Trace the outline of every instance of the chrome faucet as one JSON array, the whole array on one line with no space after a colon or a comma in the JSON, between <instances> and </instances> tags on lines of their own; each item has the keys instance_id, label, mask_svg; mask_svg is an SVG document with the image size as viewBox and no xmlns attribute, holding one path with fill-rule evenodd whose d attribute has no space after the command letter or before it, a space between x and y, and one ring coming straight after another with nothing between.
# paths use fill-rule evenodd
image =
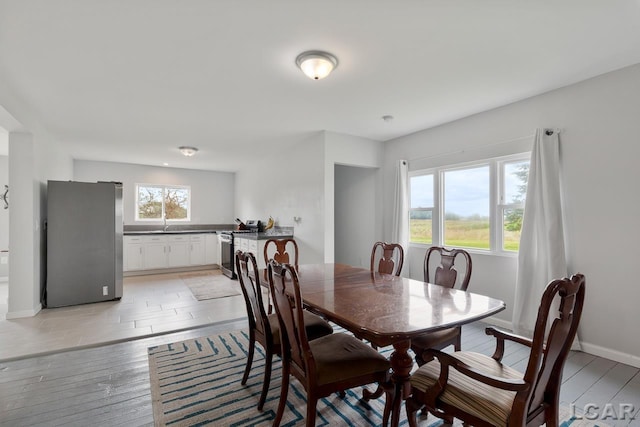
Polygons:
<instances>
[{"instance_id":1,"label":"chrome faucet","mask_svg":"<svg viewBox=\"0 0 640 427\"><path fill-rule=\"evenodd\" d=\"M163 222L164 226L163 231L167 231L169 226L168 224L167 226L167 223L166 212L163 216Z\"/></svg>"}]
</instances>

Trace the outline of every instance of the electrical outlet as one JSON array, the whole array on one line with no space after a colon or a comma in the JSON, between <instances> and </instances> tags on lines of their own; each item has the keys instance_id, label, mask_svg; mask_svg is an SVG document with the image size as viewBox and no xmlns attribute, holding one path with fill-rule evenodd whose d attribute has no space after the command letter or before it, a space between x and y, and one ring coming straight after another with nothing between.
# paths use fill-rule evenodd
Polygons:
<instances>
[{"instance_id":1,"label":"electrical outlet","mask_svg":"<svg viewBox=\"0 0 640 427\"><path fill-rule=\"evenodd\" d=\"M103 296L108 296L108 286L103 286Z\"/></svg>"},{"instance_id":2,"label":"electrical outlet","mask_svg":"<svg viewBox=\"0 0 640 427\"><path fill-rule=\"evenodd\" d=\"M1 257L0 260L0 264L8 264L8 258L6 257Z\"/></svg>"}]
</instances>

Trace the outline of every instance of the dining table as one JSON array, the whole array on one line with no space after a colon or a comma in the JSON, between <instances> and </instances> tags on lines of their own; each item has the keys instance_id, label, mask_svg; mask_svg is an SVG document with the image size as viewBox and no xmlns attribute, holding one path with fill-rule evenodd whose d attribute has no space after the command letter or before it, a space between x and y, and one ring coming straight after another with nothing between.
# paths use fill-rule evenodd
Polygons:
<instances>
[{"instance_id":1,"label":"dining table","mask_svg":"<svg viewBox=\"0 0 640 427\"><path fill-rule=\"evenodd\" d=\"M505 303L501 300L480 294L453 289L404 277L373 272L368 269L337 263L301 264L296 267L303 303L310 309L354 334L358 338L367 340L378 347L394 346L390 358L392 389L391 426L399 425L401 402L410 395L410 374L414 362L409 352L412 338L432 332L469 323L488 317L505 309Z\"/></svg>"}]
</instances>

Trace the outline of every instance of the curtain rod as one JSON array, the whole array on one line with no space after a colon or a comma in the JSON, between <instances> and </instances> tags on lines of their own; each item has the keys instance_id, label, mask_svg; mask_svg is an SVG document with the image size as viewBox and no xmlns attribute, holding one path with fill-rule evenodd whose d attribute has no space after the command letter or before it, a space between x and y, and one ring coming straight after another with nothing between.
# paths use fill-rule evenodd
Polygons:
<instances>
[{"instance_id":1,"label":"curtain rod","mask_svg":"<svg viewBox=\"0 0 640 427\"><path fill-rule=\"evenodd\" d=\"M448 152L410 159L409 158L409 162L434 158L456 154L464 153L469 151L473 151L490 147L507 144L522 140L529 138L534 138L536 134L534 134L524 136L511 139L508 140L470 148L471 149L464 149L456 151ZM554 133L561 133L562 129L558 128L544 128L545 134L549 136Z\"/></svg>"},{"instance_id":2,"label":"curtain rod","mask_svg":"<svg viewBox=\"0 0 640 427\"><path fill-rule=\"evenodd\" d=\"M536 135L528 135L504 141L470 148L471 149L465 149L443 153L431 155L432 156L427 156L409 159L410 162L413 161L429 159L434 158L456 154L460 154L463 153L500 145L511 143L529 138L532 138Z\"/></svg>"}]
</instances>

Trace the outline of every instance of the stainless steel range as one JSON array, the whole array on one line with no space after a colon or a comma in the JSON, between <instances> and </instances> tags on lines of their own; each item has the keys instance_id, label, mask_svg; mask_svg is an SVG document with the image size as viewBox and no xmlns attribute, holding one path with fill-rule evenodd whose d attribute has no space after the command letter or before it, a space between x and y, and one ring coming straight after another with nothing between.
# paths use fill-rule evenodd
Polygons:
<instances>
[{"instance_id":1,"label":"stainless steel range","mask_svg":"<svg viewBox=\"0 0 640 427\"><path fill-rule=\"evenodd\" d=\"M235 256L234 255L233 231L220 231L219 234L221 253L221 270L224 275L232 279L236 279L237 277L234 271L235 270L234 261Z\"/></svg>"},{"instance_id":2,"label":"stainless steel range","mask_svg":"<svg viewBox=\"0 0 640 427\"><path fill-rule=\"evenodd\" d=\"M224 275L232 279L237 279L237 275L235 271L235 259L234 236L236 234L256 233L261 225L260 221L247 221L247 225L248 229L240 230L225 230L219 232L221 247L221 270Z\"/></svg>"}]
</instances>

